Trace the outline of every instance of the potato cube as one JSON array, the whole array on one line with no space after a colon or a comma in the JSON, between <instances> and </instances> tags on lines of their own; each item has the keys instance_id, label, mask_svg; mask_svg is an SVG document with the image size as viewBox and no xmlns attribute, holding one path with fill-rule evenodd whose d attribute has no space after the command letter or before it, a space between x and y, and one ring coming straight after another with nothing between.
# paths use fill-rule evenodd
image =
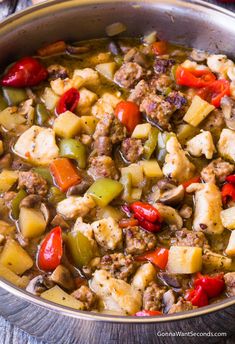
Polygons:
<instances>
[{"instance_id":1,"label":"potato cube","mask_svg":"<svg viewBox=\"0 0 235 344\"><path fill-rule=\"evenodd\" d=\"M42 98L47 109L50 110L54 110L59 100L59 96L55 94L51 88L47 87L46 87L43 94L42 93Z\"/></svg>"},{"instance_id":2,"label":"potato cube","mask_svg":"<svg viewBox=\"0 0 235 344\"><path fill-rule=\"evenodd\" d=\"M132 181L132 186L139 186L139 184L143 182L144 178L143 169L143 167L137 164L132 164L126 167L122 168L121 169L121 175L123 176L129 173L130 173Z\"/></svg>"},{"instance_id":3,"label":"potato cube","mask_svg":"<svg viewBox=\"0 0 235 344\"><path fill-rule=\"evenodd\" d=\"M81 118L80 116L81 128L81 132L88 135L92 135L94 133L98 120L93 116L82 116Z\"/></svg>"},{"instance_id":4,"label":"potato cube","mask_svg":"<svg viewBox=\"0 0 235 344\"><path fill-rule=\"evenodd\" d=\"M151 126L149 123L143 123L145 124L140 124L136 126L131 136L132 138L141 139L147 139L150 133L152 127Z\"/></svg>"},{"instance_id":5,"label":"potato cube","mask_svg":"<svg viewBox=\"0 0 235 344\"><path fill-rule=\"evenodd\" d=\"M225 251L228 256L235 256L235 231L232 231L230 236L228 245Z\"/></svg>"},{"instance_id":6,"label":"potato cube","mask_svg":"<svg viewBox=\"0 0 235 344\"><path fill-rule=\"evenodd\" d=\"M24 238L32 238L37 237L44 233L44 232L46 228L46 221L41 211L40 210L21 207L19 217L19 224L20 230Z\"/></svg>"},{"instance_id":7,"label":"potato cube","mask_svg":"<svg viewBox=\"0 0 235 344\"><path fill-rule=\"evenodd\" d=\"M144 175L148 178L159 178L159 179L163 177L163 173L157 161L158 160L148 160L144 161L140 161L140 165L143 167Z\"/></svg>"},{"instance_id":8,"label":"potato cube","mask_svg":"<svg viewBox=\"0 0 235 344\"><path fill-rule=\"evenodd\" d=\"M20 275L22 274L33 266L33 261L26 251L14 240L12 239L8 239L1 253L0 258L0 264L1 264L9 269L15 273Z\"/></svg>"},{"instance_id":9,"label":"potato cube","mask_svg":"<svg viewBox=\"0 0 235 344\"><path fill-rule=\"evenodd\" d=\"M0 174L0 192L5 192L9 190L18 179L18 173L17 171L3 170L2 171Z\"/></svg>"},{"instance_id":10,"label":"potato cube","mask_svg":"<svg viewBox=\"0 0 235 344\"><path fill-rule=\"evenodd\" d=\"M45 299L58 304L76 309L82 310L84 307L83 303L76 299L75 298L64 291L59 287L58 286L54 286L54 287L42 293L40 296Z\"/></svg>"},{"instance_id":11,"label":"potato cube","mask_svg":"<svg viewBox=\"0 0 235 344\"><path fill-rule=\"evenodd\" d=\"M20 276L17 275L12 271L6 267L4 265L0 264L0 276L8 281L13 284L20 288L26 288L29 282L29 277L25 276L20 277Z\"/></svg>"},{"instance_id":12,"label":"potato cube","mask_svg":"<svg viewBox=\"0 0 235 344\"><path fill-rule=\"evenodd\" d=\"M220 214L222 223L225 228L230 229L235 229L235 207L231 207L231 208L226 209L222 211L221 212Z\"/></svg>"},{"instance_id":13,"label":"potato cube","mask_svg":"<svg viewBox=\"0 0 235 344\"><path fill-rule=\"evenodd\" d=\"M89 114L91 110L91 107L96 100L98 99L97 95L93 92L84 87L79 90L80 96L80 98L77 106L77 110L78 114L83 115Z\"/></svg>"},{"instance_id":14,"label":"potato cube","mask_svg":"<svg viewBox=\"0 0 235 344\"><path fill-rule=\"evenodd\" d=\"M117 66L115 62L108 62L106 63L102 63L95 66L96 70L105 77L110 80L113 80L114 74L117 68Z\"/></svg>"},{"instance_id":15,"label":"potato cube","mask_svg":"<svg viewBox=\"0 0 235 344\"><path fill-rule=\"evenodd\" d=\"M53 128L56 134L57 135L64 138L71 138L78 134L81 130L81 123L80 118L71 112L70 111L66 111L58 116L55 120L54 123Z\"/></svg>"},{"instance_id":16,"label":"potato cube","mask_svg":"<svg viewBox=\"0 0 235 344\"><path fill-rule=\"evenodd\" d=\"M93 87L98 85L99 83L99 77L98 72L91 68L85 68L83 69L78 69L74 70L73 79L77 77L78 76L82 77L84 80L84 82L83 86L89 87Z\"/></svg>"},{"instance_id":17,"label":"potato cube","mask_svg":"<svg viewBox=\"0 0 235 344\"><path fill-rule=\"evenodd\" d=\"M193 99L191 104L186 113L183 119L186 122L195 127L199 125L198 124L204 120L211 111L215 109L215 107L209 103L198 96L196 94Z\"/></svg>"},{"instance_id":18,"label":"potato cube","mask_svg":"<svg viewBox=\"0 0 235 344\"><path fill-rule=\"evenodd\" d=\"M167 265L167 269L169 273L184 274L191 274L200 271L202 266L202 249L198 247L176 246L171 246L169 253L168 261Z\"/></svg>"},{"instance_id":19,"label":"potato cube","mask_svg":"<svg viewBox=\"0 0 235 344\"><path fill-rule=\"evenodd\" d=\"M133 188L131 192L131 198L134 200L140 200L141 198L142 193L142 189L138 188Z\"/></svg>"}]
</instances>

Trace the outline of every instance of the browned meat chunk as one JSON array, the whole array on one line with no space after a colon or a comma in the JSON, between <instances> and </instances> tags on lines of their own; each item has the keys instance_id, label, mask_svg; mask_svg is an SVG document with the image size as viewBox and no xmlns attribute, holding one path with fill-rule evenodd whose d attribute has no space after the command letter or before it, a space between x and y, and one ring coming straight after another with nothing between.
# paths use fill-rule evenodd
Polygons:
<instances>
[{"instance_id":1,"label":"browned meat chunk","mask_svg":"<svg viewBox=\"0 0 235 344\"><path fill-rule=\"evenodd\" d=\"M204 168L201 172L202 179L206 182L213 182L213 183L217 182L221 183L225 181L226 177L231 174L234 170L234 165L230 164L231 163L224 161L221 157L217 159L212 161L209 165Z\"/></svg>"},{"instance_id":2,"label":"browned meat chunk","mask_svg":"<svg viewBox=\"0 0 235 344\"><path fill-rule=\"evenodd\" d=\"M167 87L171 87L172 85L172 79L168 76L166 74L162 74L158 76L154 76L150 82L150 88L156 91L163 92Z\"/></svg>"},{"instance_id":3,"label":"browned meat chunk","mask_svg":"<svg viewBox=\"0 0 235 344\"><path fill-rule=\"evenodd\" d=\"M11 165L12 161L12 157L10 153L9 153L5 154L5 155L1 157L0 162L0 169L8 169Z\"/></svg>"},{"instance_id":4,"label":"browned meat chunk","mask_svg":"<svg viewBox=\"0 0 235 344\"><path fill-rule=\"evenodd\" d=\"M126 136L126 129L118 119L112 115L106 114L105 114L101 120L97 124L95 132L93 136L94 140L96 140L100 137L109 137L111 141L112 145L121 142Z\"/></svg>"},{"instance_id":5,"label":"browned meat chunk","mask_svg":"<svg viewBox=\"0 0 235 344\"><path fill-rule=\"evenodd\" d=\"M26 172L20 172L19 175L18 188L25 188L28 193L30 194L34 194L39 195L43 197L47 194L48 190L48 186L46 180L37 173L35 172L30 171Z\"/></svg>"},{"instance_id":6,"label":"browned meat chunk","mask_svg":"<svg viewBox=\"0 0 235 344\"><path fill-rule=\"evenodd\" d=\"M155 93L151 93L145 97L140 105L140 111L145 113L148 117L161 127L164 129L169 130L171 129L171 126L169 122L172 115L175 110L175 106L169 102L164 100L162 96L154 94Z\"/></svg>"},{"instance_id":7,"label":"browned meat chunk","mask_svg":"<svg viewBox=\"0 0 235 344\"><path fill-rule=\"evenodd\" d=\"M145 68L147 68L149 65L149 60L145 54L141 52L136 48L132 48L125 54L124 58L124 62L134 62Z\"/></svg>"},{"instance_id":8,"label":"browned meat chunk","mask_svg":"<svg viewBox=\"0 0 235 344\"><path fill-rule=\"evenodd\" d=\"M49 76L49 80L54 80L60 78L60 79L64 79L68 78L68 70L64 67L58 64L52 64L54 65L50 65L47 69Z\"/></svg>"},{"instance_id":9,"label":"browned meat chunk","mask_svg":"<svg viewBox=\"0 0 235 344\"><path fill-rule=\"evenodd\" d=\"M128 100L135 102L139 106L145 96L150 92L150 88L148 84L145 80L142 80L138 82L138 83L135 87L131 92L129 97Z\"/></svg>"},{"instance_id":10,"label":"browned meat chunk","mask_svg":"<svg viewBox=\"0 0 235 344\"><path fill-rule=\"evenodd\" d=\"M168 94L168 96L164 99L168 102L175 107L176 111L177 110L181 109L185 104L186 106L187 101L183 94L181 92L173 91Z\"/></svg>"},{"instance_id":11,"label":"browned meat chunk","mask_svg":"<svg viewBox=\"0 0 235 344\"><path fill-rule=\"evenodd\" d=\"M183 229L175 232L175 236L177 237L172 239L172 244L176 246L189 246L196 247L209 248L208 242L203 232L197 232L185 229L184 227Z\"/></svg>"},{"instance_id":12,"label":"browned meat chunk","mask_svg":"<svg viewBox=\"0 0 235 344\"><path fill-rule=\"evenodd\" d=\"M88 171L87 171L90 176L95 180L101 178L107 178L118 179L119 175L118 170L117 170L114 162L110 157L106 156L98 156L100 157L95 157L90 159L90 165Z\"/></svg>"},{"instance_id":13,"label":"browned meat chunk","mask_svg":"<svg viewBox=\"0 0 235 344\"><path fill-rule=\"evenodd\" d=\"M226 291L229 297L230 296L235 296L235 272L229 272L231 273L226 273L224 276L224 278L226 286Z\"/></svg>"},{"instance_id":14,"label":"browned meat chunk","mask_svg":"<svg viewBox=\"0 0 235 344\"><path fill-rule=\"evenodd\" d=\"M154 65L154 69L155 73L159 74L163 74L167 73L170 69L175 63L175 60L171 59L156 59Z\"/></svg>"},{"instance_id":15,"label":"browned meat chunk","mask_svg":"<svg viewBox=\"0 0 235 344\"><path fill-rule=\"evenodd\" d=\"M132 62L127 62L122 65L119 70L117 70L114 76L114 78L115 82L119 84L122 87L127 88L131 88L143 77L144 73L143 69L139 64Z\"/></svg>"},{"instance_id":16,"label":"browned meat chunk","mask_svg":"<svg viewBox=\"0 0 235 344\"><path fill-rule=\"evenodd\" d=\"M128 138L122 142L121 149L121 153L124 159L128 162L134 163L134 162L138 161L141 156L142 155L144 150L141 140L138 139Z\"/></svg>"},{"instance_id":17,"label":"browned meat chunk","mask_svg":"<svg viewBox=\"0 0 235 344\"><path fill-rule=\"evenodd\" d=\"M98 156L106 155L107 156L111 155L112 151L112 145L110 137L106 136L99 136L94 142L93 148L95 152Z\"/></svg>"},{"instance_id":18,"label":"browned meat chunk","mask_svg":"<svg viewBox=\"0 0 235 344\"><path fill-rule=\"evenodd\" d=\"M179 298L178 302L172 305L172 306L168 312L168 314L171 314L181 312L192 310L198 307L193 306L191 302L187 301L186 302L183 298Z\"/></svg>"},{"instance_id":19,"label":"browned meat chunk","mask_svg":"<svg viewBox=\"0 0 235 344\"><path fill-rule=\"evenodd\" d=\"M90 288L84 285L82 285L79 289L75 290L71 295L77 299L77 300L81 301L84 305L85 310L91 310L95 308L97 303L97 297L94 292L92 292Z\"/></svg>"},{"instance_id":20,"label":"browned meat chunk","mask_svg":"<svg viewBox=\"0 0 235 344\"><path fill-rule=\"evenodd\" d=\"M135 271L137 267L135 262L131 255L125 255L122 253L113 253L115 254L107 255L103 256L100 262L99 268L109 271L112 275L113 277L127 281L129 278Z\"/></svg>"},{"instance_id":21,"label":"browned meat chunk","mask_svg":"<svg viewBox=\"0 0 235 344\"><path fill-rule=\"evenodd\" d=\"M161 310L162 306L162 302L163 296L166 290L164 289L166 288L159 287L156 282L151 282L145 290L143 294L143 309L146 310L156 311L157 310Z\"/></svg>"},{"instance_id":22,"label":"browned meat chunk","mask_svg":"<svg viewBox=\"0 0 235 344\"><path fill-rule=\"evenodd\" d=\"M125 249L128 254L134 254L136 255L141 254L147 251L154 249L157 243L157 240L154 234L151 233L141 229L139 227L135 226L136 227L129 227L124 229L124 233L125 237L124 239L125 245Z\"/></svg>"},{"instance_id":23,"label":"browned meat chunk","mask_svg":"<svg viewBox=\"0 0 235 344\"><path fill-rule=\"evenodd\" d=\"M32 168L31 164L28 163L22 159L18 157L15 157L12 163L12 168L16 170L24 171L28 171Z\"/></svg>"}]
</instances>

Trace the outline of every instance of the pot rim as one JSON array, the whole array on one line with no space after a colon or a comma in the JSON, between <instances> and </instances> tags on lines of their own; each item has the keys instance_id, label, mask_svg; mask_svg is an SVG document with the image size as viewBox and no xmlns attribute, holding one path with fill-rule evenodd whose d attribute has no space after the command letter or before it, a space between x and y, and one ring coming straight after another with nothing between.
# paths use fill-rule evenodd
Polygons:
<instances>
[{"instance_id":1,"label":"pot rim","mask_svg":"<svg viewBox=\"0 0 235 344\"><path fill-rule=\"evenodd\" d=\"M0 278L0 287L17 297L29 302L31 302L38 306L73 318L94 321L101 321L117 323L163 323L171 321L177 321L201 316L225 309L226 308L235 305L235 296L207 306L194 310L167 315L163 315L159 317L147 317L125 316L121 316L91 312L81 311L69 308L49 301L33 295L24 290L17 287L7 281ZM113 3L113 0L49 0L49 1L29 7L24 10L11 15L5 19L0 24L0 29L3 33L7 28L7 26L17 26L21 23L27 22L30 19L37 18L39 9L43 14L49 12L51 8L58 9L64 7L69 8L74 6L75 2L77 6L104 4L109 4ZM183 0L168 0L163 3L174 3L182 6L200 8L201 10L205 10L209 9L215 12L226 15L235 19L235 13L213 4L207 3L201 0L191 0L187 1ZM114 4L129 2L134 7L139 4L162 2L159 0L119 0Z\"/></svg>"}]
</instances>

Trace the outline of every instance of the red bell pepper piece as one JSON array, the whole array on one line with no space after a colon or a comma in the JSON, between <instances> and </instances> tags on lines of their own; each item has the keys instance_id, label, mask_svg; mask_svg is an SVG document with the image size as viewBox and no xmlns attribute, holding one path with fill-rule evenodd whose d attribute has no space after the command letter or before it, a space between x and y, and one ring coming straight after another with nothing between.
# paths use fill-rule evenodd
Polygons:
<instances>
[{"instance_id":1,"label":"red bell pepper piece","mask_svg":"<svg viewBox=\"0 0 235 344\"><path fill-rule=\"evenodd\" d=\"M208 297L206 293L201 286L199 286L194 289L188 290L186 291L185 298L187 301L191 301L192 305L194 306L201 307L205 306L209 304Z\"/></svg>"},{"instance_id":2,"label":"red bell pepper piece","mask_svg":"<svg viewBox=\"0 0 235 344\"><path fill-rule=\"evenodd\" d=\"M53 271L60 263L63 252L62 241L62 232L61 227L58 226L51 230L45 237L41 244L38 254L38 265L41 270L48 271Z\"/></svg>"},{"instance_id":3,"label":"red bell pepper piece","mask_svg":"<svg viewBox=\"0 0 235 344\"><path fill-rule=\"evenodd\" d=\"M36 59L32 57L24 57L19 60L11 66L1 80L1 86L17 87L15 88L22 87L28 87L35 86L39 84L43 81L47 79L48 75L47 69Z\"/></svg>"},{"instance_id":4,"label":"red bell pepper piece","mask_svg":"<svg viewBox=\"0 0 235 344\"><path fill-rule=\"evenodd\" d=\"M225 96L230 96L230 83L228 80L222 79L221 80L217 80L211 83L197 92L198 96L207 101L216 107L220 106L221 99Z\"/></svg>"},{"instance_id":5,"label":"red bell pepper piece","mask_svg":"<svg viewBox=\"0 0 235 344\"><path fill-rule=\"evenodd\" d=\"M194 287L197 288L200 286L201 286L203 290L204 290L209 298L211 298L219 296L223 291L225 287L225 283L223 278L223 274L219 274L215 276L210 276L198 274L198 279L197 277L194 281Z\"/></svg>"},{"instance_id":6,"label":"red bell pepper piece","mask_svg":"<svg viewBox=\"0 0 235 344\"><path fill-rule=\"evenodd\" d=\"M168 46L167 42L165 41L158 41L153 43L152 42L151 48L152 46L152 50L155 55L161 55L166 54Z\"/></svg>"},{"instance_id":7,"label":"red bell pepper piece","mask_svg":"<svg viewBox=\"0 0 235 344\"><path fill-rule=\"evenodd\" d=\"M53 161L50 165L50 171L61 191L65 192L69 189L68 188L81 182L81 178L78 172L78 171L69 159L65 158L58 158Z\"/></svg>"},{"instance_id":8,"label":"red bell pepper piece","mask_svg":"<svg viewBox=\"0 0 235 344\"><path fill-rule=\"evenodd\" d=\"M156 208L151 205L150 204L137 201L137 202L132 203L130 206L131 210L134 212L135 216L136 214L145 220L146 220L152 223L159 222L161 221L159 212Z\"/></svg>"},{"instance_id":9,"label":"red bell pepper piece","mask_svg":"<svg viewBox=\"0 0 235 344\"><path fill-rule=\"evenodd\" d=\"M207 70L194 70L185 68L181 66L178 66L175 73L176 81L177 84L182 86L186 86L196 88L200 88L204 87L208 85L212 82L216 80L216 76L211 72Z\"/></svg>"},{"instance_id":10,"label":"red bell pepper piece","mask_svg":"<svg viewBox=\"0 0 235 344\"><path fill-rule=\"evenodd\" d=\"M140 311L135 314L135 316L158 316L163 314L162 312L158 311L142 310L144 311Z\"/></svg>"},{"instance_id":11,"label":"red bell pepper piece","mask_svg":"<svg viewBox=\"0 0 235 344\"><path fill-rule=\"evenodd\" d=\"M130 101L120 101L122 102L118 103L115 109L114 113L121 123L126 127L128 132L132 133L135 127L140 123L141 119L141 114L139 110L139 107L134 102Z\"/></svg>"},{"instance_id":12,"label":"red bell pepper piece","mask_svg":"<svg viewBox=\"0 0 235 344\"><path fill-rule=\"evenodd\" d=\"M232 199L234 202L235 200L235 185L233 184L224 184L221 191L222 197L222 201L224 205L227 204L228 201Z\"/></svg>"},{"instance_id":13,"label":"red bell pepper piece","mask_svg":"<svg viewBox=\"0 0 235 344\"><path fill-rule=\"evenodd\" d=\"M136 259L138 261L149 261L155 265L159 268L163 270L165 269L168 261L169 250L165 248L158 248L154 251L150 252L148 252L140 256L137 256Z\"/></svg>"},{"instance_id":14,"label":"red bell pepper piece","mask_svg":"<svg viewBox=\"0 0 235 344\"><path fill-rule=\"evenodd\" d=\"M134 216L138 221L138 225L144 229L151 232L158 232L161 228L161 224L157 222L153 223L147 220L146 220L141 216L137 213L135 213Z\"/></svg>"},{"instance_id":15,"label":"red bell pepper piece","mask_svg":"<svg viewBox=\"0 0 235 344\"><path fill-rule=\"evenodd\" d=\"M182 184L185 190L186 188L187 190L187 187L194 183L200 183L201 179L200 180L200 176L196 176L187 181Z\"/></svg>"},{"instance_id":16,"label":"red bell pepper piece","mask_svg":"<svg viewBox=\"0 0 235 344\"><path fill-rule=\"evenodd\" d=\"M76 108L80 98L80 95L76 88L71 88L63 94L60 98L56 108L56 112L58 115L67 111L69 111L73 112Z\"/></svg>"},{"instance_id":17,"label":"red bell pepper piece","mask_svg":"<svg viewBox=\"0 0 235 344\"><path fill-rule=\"evenodd\" d=\"M228 183L235 184L235 175L230 175L226 177L226 180Z\"/></svg>"}]
</instances>

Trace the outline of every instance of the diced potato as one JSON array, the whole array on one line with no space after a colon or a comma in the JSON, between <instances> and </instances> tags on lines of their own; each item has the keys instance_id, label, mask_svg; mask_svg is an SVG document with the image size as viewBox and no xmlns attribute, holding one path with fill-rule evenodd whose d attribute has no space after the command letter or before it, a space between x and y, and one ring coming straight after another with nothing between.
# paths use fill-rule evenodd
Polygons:
<instances>
[{"instance_id":1,"label":"diced potato","mask_svg":"<svg viewBox=\"0 0 235 344\"><path fill-rule=\"evenodd\" d=\"M120 92L111 93L107 92L106 91L92 107L91 112L94 116L100 119L103 118L104 114L113 114L115 109L115 108L120 101L122 101L122 98L120 98Z\"/></svg>"},{"instance_id":2,"label":"diced potato","mask_svg":"<svg viewBox=\"0 0 235 344\"><path fill-rule=\"evenodd\" d=\"M187 124L182 124L177 127L177 135L178 141L179 141L181 145L185 145L185 143L200 132L200 129L192 126L193 125Z\"/></svg>"},{"instance_id":3,"label":"diced potato","mask_svg":"<svg viewBox=\"0 0 235 344\"><path fill-rule=\"evenodd\" d=\"M61 137L66 138L71 138L78 134L81 130L81 123L80 118L71 112L70 111L66 111L56 118L54 122L53 128L56 134Z\"/></svg>"},{"instance_id":4,"label":"diced potato","mask_svg":"<svg viewBox=\"0 0 235 344\"><path fill-rule=\"evenodd\" d=\"M114 74L117 68L117 66L115 62L109 62L105 63L102 63L95 66L97 67L95 67L98 72L108 79L113 80Z\"/></svg>"},{"instance_id":5,"label":"diced potato","mask_svg":"<svg viewBox=\"0 0 235 344\"><path fill-rule=\"evenodd\" d=\"M83 116L81 117L80 118L81 128L81 132L88 135L92 135L94 133L98 120L93 116Z\"/></svg>"},{"instance_id":6,"label":"diced potato","mask_svg":"<svg viewBox=\"0 0 235 344\"><path fill-rule=\"evenodd\" d=\"M20 230L24 238L33 238L39 236L44 233L44 232L46 228L46 221L41 211L40 210L21 207L19 217L19 224Z\"/></svg>"},{"instance_id":7,"label":"diced potato","mask_svg":"<svg viewBox=\"0 0 235 344\"><path fill-rule=\"evenodd\" d=\"M58 286L54 286L54 287L42 293L40 296L45 299L58 304L76 309L81 310L85 307L84 306L83 303L76 299L75 298L64 291L59 287Z\"/></svg>"},{"instance_id":8,"label":"diced potato","mask_svg":"<svg viewBox=\"0 0 235 344\"><path fill-rule=\"evenodd\" d=\"M95 54L89 57L87 62L92 65L98 65L96 64L106 63L110 61L111 57L111 53L109 52L98 52L100 53L95 53Z\"/></svg>"},{"instance_id":9,"label":"diced potato","mask_svg":"<svg viewBox=\"0 0 235 344\"><path fill-rule=\"evenodd\" d=\"M191 104L186 113L183 119L184 119L184 121L195 127L206 118L209 113L215 109L215 107L209 103L198 96L196 94L193 99Z\"/></svg>"},{"instance_id":10,"label":"diced potato","mask_svg":"<svg viewBox=\"0 0 235 344\"><path fill-rule=\"evenodd\" d=\"M47 87L46 87L43 94L42 93L42 98L47 109L50 110L54 110L59 100L59 96L55 94L51 88Z\"/></svg>"},{"instance_id":11,"label":"diced potato","mask_svg":"<svg viewBox=\"0 0 235 344\"><path fill-rule=\"evenodd\" d=\"M121 175L123 176L129 173L130 173L132 181L132 186L138 186L142 183L144 179L143 168L141 165L136 164L132 164L126 167L122 168L121 169Z\"/></svg>"},{"instance_id":12,"label":"diced potato","mask_svg":"<svg viewBox=\"0 0 235 344\"><path fill-rule=\"evenodd\" d=\"M151 126L149 123L143 123L145 124L140 124L136 126L131 136L132 138L141 139L147 139L150 133L152 127Z\"/></svg>"},{"instance_id":13,"label":"diced potato","mask_svg":"<svg viewBox=\"0 0 235 344\"><path fill-rule=\"evenodd\" d=\"M215 253L207 249L202 258L203 265L203 269L204 269L208 272L210 272L220 270L225 270L229 271L231 268L232 261L231 258L229 258L220 254Z\"/></svg>"},{"instance_id":14,"label":"diced potato","mask_svg":"<svg viewBox=\"0 0 235 344\"><path fill-rule=\"evenodd\" d=\"M15 230L15 226L8 223L4 221L0 220L0 234L5 236L9 236L9 235L13 234L13 233Z\"/></svg>"},{"instance_id":15,"label":"diced potato","mask_svg":"<svg viewBox=\"0 0 235 344\"><path fill-rule=\"evenodd\" d=\"M80 98L77 106L77 110L78 114L83 115L89 114L91 110L91 107L96 100L98 99L97 95L93 92L84 87L79 90L80 96Z\"/></svg>"},{"instance_id":16,"label":"diced potato","mask_svg":"<svg viewBox=\"0 0 235 344\"><path fill-rule=\"evenodd\" d=\"M169 273L182 274L191 274L196 272L201 271L202 263L202 249L198 247L176 246L171 246L170 251L169 249L169 254L167 266L167 270Z\"/></svg>"},{"instance_id":17,"label":"diced potato","mask_svg":"<svg viewBox=\"0 0 235 344\"><path fill-rule=\"evenodd\" d=\"M0 192L5 192L9 190L18 179L18 173L17 171L3 170L0 174Z\"/></svg>"},{"instance_id":18,"label":"diced potato","mask_svg":"<svg viewBox=\"0 0 235 344\"><path fill-rule=\"evenodd\" d=\"M12 239L8 239L1 253L0 258L0 264L8 268L15 273L20 275L22 274L33 266L33 261L26 251L19 245L19 243Z\"/></svg>"},{"instance_id":19,"label":"diced potato","mask_svg":"<svg viewBox=\"0 0 235 344\"><path fill-rule=\"evenodd\" d=\"M50 83L51 87L55 94L59 95L60 96L62 95L70 89L73 88L79 89L84 83L84 79L82 77L78 76L77 76L72 79L72 80L68 78L64 79L59 78L51 81Z\"/></svg>"},{"instance_id":20,"label":"diced potato","mask_svg":"<svg viewBox=\"0 0 235 344\"><path fill-rule=\"evenodd\" d=\"M235 207L231 207L231 208L226 209L222 211L221 210L220 216L221 214L221 220L224 227L228 229L235 229Z\"/></svg>"},{"instance_id":21,"label":"diced potato","mask_svg":"<svg viewBox=\"0 0 235 344\"><path fill-rule=\"evenodd\" d=\"M6 267L4 265L0 264L0 276L8 281L13 284L20 288L26 288L29 282L29 277L25 276L20 277L12 271Z\"/></svg>"},{"instance_id":22,"label":"diced potato","mask_svg":"<svg viewBox=\"0 0 235 344\"><path fill-rule=\"evenodd\" d=\"M229 242L225 251L228 256L235 256L235 231L232 231L229 239Z\"/></svg>"},{"instance_id":23,"label":"diced potato","mask_svg":"<svg viewBox=\"0 0 235 344\"><path fill-rule=\"evenodd\" d=\"M138 188L133 188L131 194L132 201L133 200L140 200L142 195L142 189Z\"/></svg>"},{"instance_id":24,"label":"diced potato","mask_svg":"<svg viewBox=\"0 0 235 344\"><path fill-rule=\"evenodd\" d=\"M83 69L76 69L74 70L73 79L78 76L82 77L84 80L84 84L82 85L89 88L90 87L92 87L97 86L99 83L100 82L98 72L91 68L85 68Z\"/></svg>"},{"instance_id":25,"label":"diced potato","mask_svg":"<svg viewBox=\"0 0 235 344\"><path fill-rule=\"evenodd\" d=\"M143 167L144 175L149 178L159 178L159 179L163 177L163 173L157 161L158 160L147 160L145 161L141 161L140 164Z\"/></svg>"},{"instance_id":26,"label":"diced potato","mask_svg":"<svg viewBox=\"0 0 235 344\"><path fill-rule=\"evenodd\" d=\"M17 126L26 122L26 118L22 115L19 114L16 107L7 107L7 108L0 112L0 125L1 125L7 130L12 130L16 129Z\"/></svg>"}]
</instances>

